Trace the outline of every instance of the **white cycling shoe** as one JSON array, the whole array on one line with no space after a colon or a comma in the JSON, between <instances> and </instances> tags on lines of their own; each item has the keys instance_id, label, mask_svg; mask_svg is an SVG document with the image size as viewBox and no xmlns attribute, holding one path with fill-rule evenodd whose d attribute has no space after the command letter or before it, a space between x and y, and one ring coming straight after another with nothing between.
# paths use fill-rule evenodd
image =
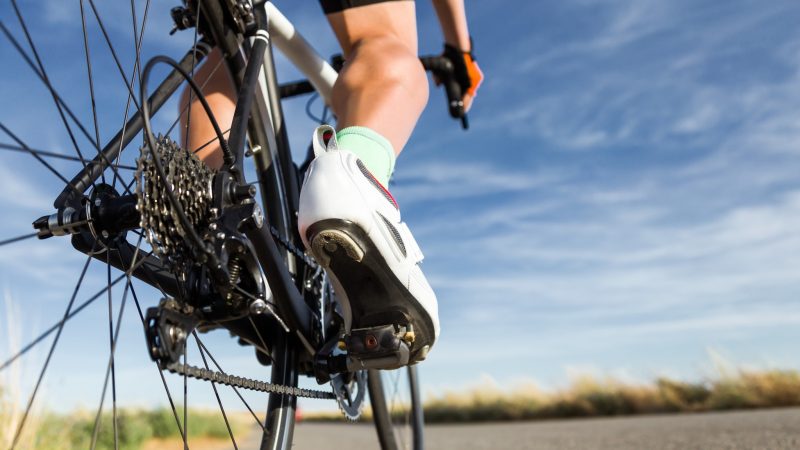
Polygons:
<instances>
[{"instance_id":1,"label":"white cycling shoe","mask_svg":"<svg viewBox=\"0 0 800 450\"><path fill-rule=\"evenodd\" d=\"M361 360L364 367L390 369L424 360L439 333L439 327L436 297L419 266L423 255L405 223L401 222L400 212L394 198L372 175L354 153L338 148L334 128L322 125L314 132L313 145L316 158L310 165L300 195L298 218L300 234L306 247L327 271L337 296L344 310L348 352Z\"/></svg>"}]
</instances>

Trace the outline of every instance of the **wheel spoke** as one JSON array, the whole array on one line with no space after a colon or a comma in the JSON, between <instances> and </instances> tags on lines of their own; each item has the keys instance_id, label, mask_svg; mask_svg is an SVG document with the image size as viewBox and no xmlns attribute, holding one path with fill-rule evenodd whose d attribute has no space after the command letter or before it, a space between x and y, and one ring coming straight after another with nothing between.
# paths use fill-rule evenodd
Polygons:
<instances>
[{"instance_id":1,"label":"wheel spoke","mask_svg":"<svg viewBox=\"0 0 800 450\"><path fill-rule=\"evenodd\" d=\"M83 38L84 50L86 62L88 82L89 87L93 121L95 134L95 142L101 142L99 135L99 129L97 116L96 99L94 89L94 85L90 53L87 33L85 12L84 5L84 0L79 0Z\"/></svg>"},{"instance_id":2,"label":"wheel spoke","mask_svg":"<svg viewBox=\"0 0 800 450\"><path fill-rule=\"evenodd\" d=\"M45 85L57 102L64 110L78 127L81 132L97 151L99 157L114 171L117 171L112 164L101 150L98 144L90 134L57 92L36 66L7 28L0 19L0 29L25 61L38 77ZM76 191L78 191L73 185L65 181L65 184L71 187ZM126 189L126 193L130 194L130 190ZM7 133L9 133L8 129L4 128ZM59 178L64 179L59 173ZM50 171L55 171L51 167ZM81 196L83 192L78 192ZM79 158L79 161L83 160Z\"/></svg>"},{"instance_id":3,"label":"wheel spoke","mask_svg":"<svg viewBox=\"0 0 800 450\"><path fill-rule=\"evenodd\" d=\"M390 396L391 400L390 407L390 411L394 411L395 403L397 399L399 380L399 375L392 381L391 385L393 386L392 395ZM387 373L388 377L391 379L395 372L399 372L399 370L391 371L391 372Z\"/></svg>"},{"instance_id":4,"label":"wheel spoke","mask_svg":"<svg viewBox=\"0 0 800 450\"><path fill-rule=\"evenodd\" d=\"M235 450L238 450L238 446L235 440L227 415L220 398L216 384L214 381L211 381L211 385L213 390L221 412L223 416L226 426L228 432L232 443ZM205 367L208 371L210 369L205 353L199 343L197 334L195 329L191 332L195 338L195 341L197 345L202 359Z\"/></svg>"},{"instance_id":5,"label":"wheel spoke","mask_svg":"<svg viewBox=\"0 0 800 450\"><path fill-rule=\"evenodd\" d=\"M174 401L161 368L154 361L154 365L159 375L170 405L178 429L184 441L187 439L187 433L184 432L184 428L179 420L177 410L175 406ZM130 284L131 293L134 299L137 311L143 326L146 326L145 318L138 297L132 284ZM144 236L140 233L133 259L130 267L125 276L127 276L130 283L130 276L136 268L135 261L136 257L139 253L141 244ZM137 264L141 264L153 253L152 251L143 257L142 261ZM146 266L141 266L144 267L146 272L152 276L150 269Z\"/></svg>"},{"instance_id":6,"label":"wheel spoke","mask_svg":"<svg viewBox=\"0 0 800 450\"><path fill-rule=\"evenodd\" d=\"M134 104L139 111L141 109L135 95L132 87L129 83L128 79L125 74L114 47L98 11L93 0L89 0L89 3L102 33L105 41L115 63L119 73L122 78L125 85L128 90Z\"/></svg>"},{"instance_id":7,"label":"wheel spoke","mask_svg":"<svg viewBox=\"0 0 800 450\"><path fill-rule=\"evenodd\" d=\"M187 399L188 389L187 382L188 378L187 373L188 360L187 359L188 346L184 342L183 363L184 361L183 386L183 421L184 427L187 431L183 438L184 450L189 450L188 445L188 408Z\"/></svg>"},{"instance_id":8,"label":"wheel spoke","mask_svg":"<svg viewBox=\"0 0 800 450\"><path fill-rule=\"evenodd\" d=\"M13 36L2 21L0 19L0 29L12 45L37 76L45 85L48 89L52 88L45 80L42 74L36 67L34 63L23 49L17 40ZM50 91L55 97L60 105L63 107L67 114L78 127L93 146L98 147L98 143L93 141L92 138L85 128L59 94L53 89Z\"/></svg>"},{"instance_id":9,"label":"wheel spoke","mask_svg":"<svg viewBox=\"0 0 800 450\"><path fill-rule=\"evenodd\" d=\"M4 245L9 244L27 239L37 236L38 233L31 233L33 234L28 234L0 241L0 246Z\"/></svg>"},{"instance_id":10,"label":"wheel spoke","mask_svg":"<svg viewBox=\"0 0 800 450\"><path fill-rule=\"evenodd\" d=\"M78 157L48 151L26 148L10 144L0 143L0 149L10 151L35 154L41 156L65 160L80 162ZM118 169L132 170L136 170L136 167L125 165L118 165ZM91 162L87 163L91 165Z\"/></svg>"},{"instance_id":11,"label":"wheel spoke","mask_svg":"<svg viewBox=\"0 0 800 450\"><path fill-rule=\"evenodd\" d=\"M215 137L203 144L199 147L193 150L192 149L192 153L196 153L203 149L209 145L219 140L219 137ZM227 129L227 130L223 132L223 138L224 136L229 134L230 130L230 128Z\"/></svg>"},{"instance_id":12,"label":"wheel spoke","mask_svg":"<svg viewBox=\"0 0 800 450\"><path fill-rule=\"evenodd\" d=\"M22 28L23 32L36 60L43 79L50 92L65 128L76 151L85 168L86 163L75 137L62 109L60 104L56 99L56 92L52 85L33 41L29 33L27 26L17 5L16 0L11 0L11 2L18 20Z\"/></svg>"},{"instance_id":13,"label":"wheel spoke","mask_svg":"<svg viewBox=\"0 0 800 450\"><path fill-rule=\"evenodd\" d=\"M248 315L248 319L256 334L262 346L262 351L266 353L264 354L269 354L269 349L265 342L265 341L262 336L250 315ZM244 292L242 289L237 287L240 292Z\"/></svg>"},{"instance_id":14,"label":"wheel spoke","mask_svg":"<svg viewBox=\"0 0 800 450\"><path fill-rule=\"evenodd\" d=\"M143 40L143 35L146 28L150 4L150 0L147 0L141 27L137 37L135 5L133 0L131 0L131 12L133 24L133 34L135 45L135 59L131 75L131 81L123 119L122 131L122 135L126 135L127 125L131 102L134 98L133 93L133 89L138 75L141 80L141 65L140 67L141 44ZM122 140L120 144L116 159L115 164L119 165L122 149ZM112 185L116 186L118 180L122 178L115 172ZM125 189L130 189L130 186Z\"/></svg>"},{"instance_id":15,"label":"wheel spoke","mask_svg":"<svg viewBox=\"0 0 800 450\"><path fill-rule=\"evenodd\" d=\"M117 333L114 333L112 289L108 289L108 310L109 332L110 358L110 363L112 387L112 419L115 447L116 447L118 437L117 422L116 393L115 360L114 355ZM122 311L123 313L127 291L131 283L129 274L125 290L117 324L118 328L121 325ZM107 258L107 282L110 286L111 277L110 252L106 252Z\"/></svg>"},{"instance_id":16,"label":"wheel spoke","mask_svg":"<svg viewBox=\"0 0 800 450\"><path fill-rule=\"evenodd\" d=\"M180 117L188 111L190 103L188 103L182 107L177 119L173 122L165 134L165 135L169 135L174 129L180 121ZM203 83L199 85L201 91L214 76L218 69L222 67L223 59L220 59L212 70L208 78ZM189 92L192 93L193 92L190 88ZM230 131L230 129L227 130Z\"/></svg>"},{"instance_id":17,"label":"wheel spoke","mask_svg":"<svg viewBox=\"0 0 800 450\"><path fill-rule=\"evenodd\" d=\"M181 435L184 440L186 435L178 417L177 410L175 406L174 401L162 370L159 368L158 364L154 362L154 365L160 377L172 411L176 424ZM145 324L145 318L137 295L134 288L131 284L131 292L140 318L144 327Z\"/></svg>"},{"instance_id":18,"label":"wheel spoke","mask_svg":"<svg viewBox=\"0 0 800 450\"><path fill-rule=\"evenodd\" d=\"M52 345L46 359L14 439L14 446L16 446L32 408L36 396L67 321L74 317L105 294L107 298L109 343L110 351L105 378L92 432L91 449L97 446L100 431L106 434L112 430L100 430L107 425L107 411L103 413L108 388L110 383L113 410L114 448L118 448L119 440L123 437L117 423L116 366L115 354L129 293L133 298L140 320L145 324L145 318L132 282L132 275L135 270L137 278L144 274L144 279L164 293L163 289L156 282L152 282L148 279L157 280L154 270L144 263L148 256L147 249L139 253L144 234L137 232L139 239L132 261L124 263L130 268L123 274L112 280L110 248L106 254L106 259L99 255L89 256L87 260L63 318L0 366L0 372L22 357L47 339L52 339ZM80 0L82 40L86 67L84 74L88 87L92 111L92 126L87 130L68 106L54 86L59 80L51 80L40 56L47 58L47 54L35 46L24 19L31 19L24 2L20 2L27 17L23 17L16 0L11 0L25 36L14 30L19 42L14 37L4 23L0 20L0 28L9 40L48 90L59 113L77 155L73 156L31 148L15 136L10 130L0 123L0 129L14 140L6 139L9 144L0 144L0 150L29 153L66 185L83 197L83 193L70 182L52 164L54 159L79 162L86 168L95 164L113 170L114 178L110 183L115 187L118 181L124 187L131 174L121 177L119 169L136 170L132 165L122 165L120 156L122 147L112 162L101 150L100 127L102 100L100 81L99 51L103 53L102 48L98 50L97 44L90 44L89 35L97 30L86 17L87 13L84 0ZM141 57L143 42L151 0L147 0L143 9L138 11L142 16L137 18L137 8L142 7L141 3L137 5L135 0L130 1L132 29L136 51L132 69L127 60L123 71L118 54L94 0L87 0L102 33L120 76L125 83L129 94L124 113L122 133L125 134L129 116L140 107L140 99L134 93L137 83L141 83L142 61ZM92 258L97 258L107 264L106 281L107 285L93 296L81 304L76 301ZM155 365L163 384L178 429L184 442L184 448L188 448L188 383L184 376L184 417L181 421L163 371ZM216 385L212 385L234 448L238 448L227 413L222 403ZM116 311L112 288L127 277L121 303ZM33 233L0 240L0 247L34 237L38 233ZM96 148L99 156L93 161L88 161L84 156L93 157L92 152L86 148L87 142ZM131 192L132 184L125 187L126 194ZM205 352L201 351L204 362L208 367ZM184 352L184 365L189 362ZM120 293L118 289L116 296L118 303ZM258 424L263 426L253 412ZM103 173L103 183L107 178ZM81 131L86 138L82 138ZM84 119L88 125L88 119Z\"/></svg>"},{"instance_id":19,"label":"wheel spoke","mask_svg":"<svg viewBox=\"0 0 800 450\"><path fill-rule=\"evenodd\" d=\"M135 50L135 56L136 60L134 66L137 70L138 78L141 79L141 68L140 64L141 44L143 39L143 35L148 16L150 4L150 0L147 0L139 33L137 34L137 16L136 12L135 1L131 0L130 3L131 9L132 27Z\"/></svg>"},{"instance_id":20,"label":"wheel spoke","mask_svg":"<svg viewBox=\"0 0 800 450\"><path fill-rule=\"evenodd\" d=\"M70 315L72 307L82 284L92 258L93 257L89 256L86 261L76 284L71 298L64 313L64 317L58 326L57 331L34 388L30 396L24 413L12 441L11 449L13 450L16 446L20 437L26 421L28 417L37 393L46 372L55 349L58 343L66 321ZM4 366L11 363L5 363Z\"/></svg>"},{"instance_id":21,"label":"wheel spoke","mask_svg":"<svg viewBox=\"0 0 800 450\"><path fill-rule=\"evenodd\" d=\"M35 153L22 141L4 125L0 122L0 129L3 131L23 148L28 152L51 172L68 186L81 196L84 194L72 184L59 172L47 162L42 157Z\"/></svg>"},{"instance_id":22,"label":"wheel spoke","mask_svg":"<svg viewBox=\"0 0 800 450\"><path fill-rule=\"evenodd\" d=\"M189 131L191 120L191 112L192 110L190 106L192 104L194 93L190 88L187 105L188 110L187 115L186 126L184 132L184 138L183 147L188 148ZM199 21L202 13L202 2L198 2L198 7L195 25L194 23L193 47L197 46L198 36ZM192 57L192 67L190 73L190 77L194 79L194 75L196 63L196 56L193 52Z\"/></svg>"},{"instance_id":23,"label":"wheel spoke","mask_svg":"<svg viewBox=\"0 0 800 450\"><path fill-rule=\"evenodd\" d=\"M106 250L106 261L107 267L109 322L110 354L101 396L100 403L96 415L93 430L91 448L94 449L99 430L100 420L110 377L112 388L112 423L114 435L115 450L117 448L118 438L116 406L115 355L116 346L122 321L123 314L127 300L127 294L132 288L132 281L131 276L133 272L137 267L137 258L140 253L141 244L143 240L143 236L139 236L129 269L121 276L126 278L126 285L117 319L116 327L114 326L112 314L113 310L111 286L112 286L111 276L110 251ZM140 316L144 325L144 318L140 312ZM147 256L142 259L143 263Z\"/></svg>"},{"instance_id":24,"label":"wheel spoke","mask_svg":"<svg viewBox=\"0 0 800 450\"><path fill-rule=\"evenodd\" d=\"M48 336L62 327L64 323L74 317L99 298L105 294L108 287L103 288L72 311L60 321L56 323L43 333L6 361L0 367L0 371L4 370L16 360L32 349ZM131 272L142 266L148 256L153 255L150 251L142 260L136 263ZM123 274L112 280L112 287L127 276Z\"/></svg>"},{"instance_id":25,"label":"wheel spoke","mask_svg":"<svg viewBox=\"0 0 800 450\"><path fill-rule=\"evenodd\" d=\"M116 397L115 392L114 363L114 357L123 315L127 298L127 294L131 286L131 281L129 275L128 277L117 319L116 327L113 326L111 316L108 321L112 326L110 330L110 353L101 395L100 405L97 411L93 428L92 439L90 448L93 450L95 447L99 431L103 405L110 379L112 383L113 412L112 415L112 422L115 450L118 446L118 437L116 413ZM109 286L108 292L109 300L111 297L111 290ZM108 265L109 271L109 284L110 282L110 265Z\"/></svg>"},{"instance_id":26,"label":"wheel spoke","mask_svg":"<svg viewBox=\"0 0 800 450\"><path fill-rule=\"evenodd\" d=\"M389 410L389 416L390 420L393 424L393 428L396 432L396 437L400 440L401 448L408 448L405 443L406 441L406 431L405 426L408 422L410 408L405 411L401 409L402 417L406 420L400 424L395 418L396 414L395 404L399 403L398 408L404 408L402 400L398 400L399 396L400 374L403 369L398 369L387 373L387 376L391 382L392 392Z\"/></svg>"},{"instance_id":27,"label":"wheel spoke","mask_svg":"<svg viewBox=\"0 0 800 450\"><path fill-rule=\"evenodd\" d=\"M180 121L180 117L188 110L189 104L187 103L182 109L178 117L171 125L167 131L164 135L169 135L174 129ZM201 91L213 76L213 75L222 65L222 60L220 60L214 68L208 80L205 80L200 86ZM210 144L218 140L218 137L214 137L199 148L193 151L193 154ZM136 180L134 177L128 184L126 188L129 190L131 189ZM223 133L223 135L230 133L230 128ZM190 88L190 92L192 91Z\"/></svg>"},{"instance_id":28,"label":"wheel spoke","mask_svg":"<svg viewBox=\"0 0 800 450\"><path fill-rule=\"evenodd\" d=\"M266 431L265 425L262 423L253 410L235 386L230 386L245 406L249 411L262 430L262 431ZM200 339L199 336L196 336L196 340L202 351L206 353L216 367L219 372L226 374L219 364Z\"/></svg>"},{"instance_id":29,"label":"wheel spoke","mask_svg":"<svg viewBox=\"0 0 800 450\"><path fill-rule=\"evenodd\" d=\"M0 143L0 150L28 153L80 196L85 198L84 192L88 189L79 190L61 174L59 165L69 166L73 163L60 163L53 161L57 159L82 163L85 170L103 168L102 179L104 184L107 178L111 180L111 173L105 174L106 169L113 170L113 181L109 181L112 186L121 185L117 190L121 192L124 185L126 193L130 193L135 179L129 185L126 178L130 178L131 173L125 173L126 177L120 176L120 170L136 171L134 164L125 165L121 164L122 141L115 157L106 156L101 150L100 119L107 126L106 119L102 119L104 101L100 74L101 70L100 59L104 51L96 41L90 44L89 34L94 35L97 31L90 17L87 21L87 7L83 0L79 0L84 57L81 62L85 62L86 66L84 75L87 85L78 88L85 96L85 90L88 86L92 117L91 125L88 118L82 115L88 129L80 122L56 89L60 80L50 79L49 75L57 76L50 60L46 68L41 57L48 58L39 35L36 39L39 49L35 44L25 19L29 21L31 31L36 32L33 17L27 9L24 2L20 2L22 9L18 8L18 0L11 0L15 12L24 33L24 39L18 28L14 28L14 33L19 40L19 43L0 19L0 28L48 90L75 151L75 157L70 149L68 155L45 150L33 149L16 137L10 130L0 123L0 131L5 132L13 141L7 138L8 144ZM145 315L134 288L132 275L136 270L136 277L141 278L158 289L166 296L162 287L158 285L156 275L162 276L159 268L152 268L145 264L147 257L154 252L147 253L148 248L141 250L141 244L145 235L141 231L133 230L139 241L131 261L123 264L130 267L117 277L112 277L111 264L114 248L106 249L106 257L102 258L102 249L99 255L95 253L96 248L89 254L63 317L49 329L40 335L7 361L0 366L0 372L36 347L47 339L52 339L44 364L28 401L26 409L13 440L12 449L16 446L25 426L25 422L31 413L37 393L44 381L51 359L63 333L66 322L73 318L102 296L106 296L107 302L109 354L107 367L92 432L91 448L101 447L98 442L100 432L106 434L112 430L107 429L108 410L103 411L109 385L111 392L114 448L118 449L119 440L123 438L123 424L118 424L117 400L116 367L115 353L121 333L122 321L126 313L129 317L133 312L125 310L129 295L133 298L140 320L146 325ZM142 66L141 53L151 0L147 0L144 6L134 0L130 0L130 10L135 52L135 59L131 69L129 57L124 58L125 70L120 62L117 49L130 49L126 42L124 46L114 45L97 6L95 0L88 0L89 7L103 36L120 76L128 91L128 97L125 108L121 132L125 136L129 117L142 107L140 103L147 100L133 94L138 84L142 83ZM185 370L183 381L183 421L181 419L174 400L181 401L172 396L163 371L156 363L156 368L162 381L177 426L181 434L185 449L189 449L188 438L188 382ZM81 304L77 300L77 294L83 294L80 289L87 291L88 285L82 285L92 259L100 259L100 263L106 263L106 286ZM234 449L238 449L231 422L221 398L217 384L212 381L212 388ZM192 331L204 365L208 370L211 362L221 371L223 370L200 339L197 332ZM236 387L231 387L259 425L261 429L266 431L265 426ZM0 240L0 247L32 238L38 233L32 233ZM249 319L263 348L267 349L265 341L254 321ZM117 283L126 279L119 306L115 306L113 289L117 289L116 299L119 303L121 286ZM198 10L195 23L194 42L198 42L198 27L201 11ZM195 153L218 141L217 136L192 151ZM185 124L188 133L192 112L187 104L181 114L189 108ZM188 343L183 350L183 363L185 369L188 364ZM212 70L212 75L221 67L225 66L223 59ZM183 125L180 114L170 131L178 124ZM87 144L95 147L98 156L93 155ZM190 90L189 94L190 104L193 96L196 101L198 96ZM167 278L168 289L172 292L172 281ZM191 76L195 75L196 69L192 63ZM199 113L195 110L195 122L199 121ZM34 139L28 139L33 145L38 144ZM121 394L120 401L125 402L125 396ZM227 136L230 132L229 128L223 135ZM142 16L137 18L137 9ZM188 144L183 146L189 151ZM115 41L120 36L114 35ZM118 116L110 120L118 120ZM127 246L131 246L127 242L123 242ZM48 75L47 68L52 72ZM210 81L206 80L203 87ZM126 30L126 36L131 32ZM83 109L88 113L88 107ZM67 344L61 343L61 347ZM94 51L94 62L92 57Z\"/></svg>"}]
</instances>

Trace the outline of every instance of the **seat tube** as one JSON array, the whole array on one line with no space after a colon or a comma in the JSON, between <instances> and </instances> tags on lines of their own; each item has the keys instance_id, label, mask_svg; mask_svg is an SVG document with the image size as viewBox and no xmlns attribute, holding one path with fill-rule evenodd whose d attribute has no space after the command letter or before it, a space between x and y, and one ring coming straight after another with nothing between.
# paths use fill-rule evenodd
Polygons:
<instances>
[{"instance_id":1,"label":"seat tube","mask_svg":"<svg viewBox=\"0 0 800 450\"><path fill-rule=\"evenodd\" d=\"M274 62L272 40L270 40L262 62L267 89L268 99L277 148L288 204L292 210L296 210L299 200L299 188L296 175L296 169L293 163L282 107L276 69ZM293 229L296 229L296 219L292 213L290 217Z\"/></svg>"}]
</instances>

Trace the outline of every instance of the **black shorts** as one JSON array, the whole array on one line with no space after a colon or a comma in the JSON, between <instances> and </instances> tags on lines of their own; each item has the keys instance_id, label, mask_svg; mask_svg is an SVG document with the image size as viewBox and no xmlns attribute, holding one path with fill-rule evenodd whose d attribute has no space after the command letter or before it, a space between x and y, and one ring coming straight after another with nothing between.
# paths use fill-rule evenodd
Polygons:
<instances>
[{"instance_id":1,"label":"black shorts","mask_svg":"<svg viewBox=\"0 0 800 450\"><path fill-rule=\"evenodd\" d=\"M362 6L390 1L409 1L407 0L320 0L320 3L325 13L328 14L338 12L347 9Z\"/></svg>"}]
</instances>

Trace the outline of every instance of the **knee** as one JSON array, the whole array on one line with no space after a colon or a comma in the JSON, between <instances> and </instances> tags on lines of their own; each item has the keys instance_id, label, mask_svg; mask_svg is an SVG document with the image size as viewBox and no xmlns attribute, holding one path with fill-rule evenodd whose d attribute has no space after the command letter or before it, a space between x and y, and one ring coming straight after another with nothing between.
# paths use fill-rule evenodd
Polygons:
<instances>
[{"instance_id":1,"label":"knee","mask_svg":"<svg viewBox=\"0 0 800 450\"><path fill-rule=\"evenodd\" d=\"M396 90L424 106L428 99L428 83L426 73L415 51L404 43L401 39L392 35L384 35L362 39L354 43L349 59L347 70L347 75L342 81L349 87L357 88L368 83L380 84L383 89Z\"/></svg>"}]
</instances>

